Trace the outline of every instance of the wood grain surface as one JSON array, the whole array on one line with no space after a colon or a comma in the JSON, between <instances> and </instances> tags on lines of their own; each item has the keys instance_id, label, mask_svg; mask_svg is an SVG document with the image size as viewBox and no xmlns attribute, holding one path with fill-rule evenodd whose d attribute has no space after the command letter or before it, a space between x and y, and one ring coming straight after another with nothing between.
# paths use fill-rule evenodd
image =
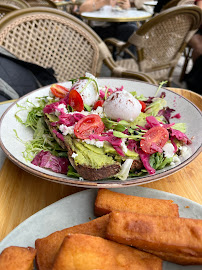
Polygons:
<instances>
[{"instance_id":1,"label":"wood grain surface","mask_svg":"<svg viewBox=\"0 0 202 270\"><path fill-rule=\"evenodd\" d=\"M22 170L9 160L6 159L0 172L0 241L12 230L23 221L38 211L64 197L83 190L82 188L58 184L45 180L41 179ZM197 158L184 168L170 176L154 182L143 185L143 186L176 194L192 200L202 205L202 152ZM189 99L201 109L202 109L202 98L201 96L189 91L181 89L173 89L173 90Z\"/></svg>"}]
</instances>

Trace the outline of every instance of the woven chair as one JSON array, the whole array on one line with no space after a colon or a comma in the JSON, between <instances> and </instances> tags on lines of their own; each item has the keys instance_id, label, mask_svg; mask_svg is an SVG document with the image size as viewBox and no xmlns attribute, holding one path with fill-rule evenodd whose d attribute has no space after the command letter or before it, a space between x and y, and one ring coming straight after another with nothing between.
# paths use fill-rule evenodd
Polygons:
<instances>
[{"instance_id":1,"label":"woven chair","mask_svg":"<svg viewBox=\"0 0 202 270\"><path fill-rule=\"evenodd\" d=\"M202 12L200 8L193 6L174 7L160 13L142 25L129 39L126 43L120 41L113 38L106 39L105 42L108 46L116 46L119 52L125 51L130 54L132 58L128 59L123 59L116 61L117 65L134 71L140 71L145 73L152 77L159 82L163 80L167 80L169 86L172 79L173 71L187 43L201 24L202 18ZM137 50L137 58L130 52L128 48L131 44L135 45Z\"/></svg>"},{"instance_id":2,"label":"woven chair","mask_svg":"<svg viewBox=\"0 0 202 270\"><path fill-rule=\"evenodd\" d=\"M16 9L27 8L31 6L24 0L0 0L0 4L3 4L9 6L15 7Z\"/></svg>"},{"instance_id":3,"label":"woven chair","mask_svg":"<svg viewBox=\"0 0 202 270\"><path fill-rule=\"evenodd\" d=\"M82 76L87 72L89 72L94 75L99 76L100 70L103 63L111 70L118 69L106 45L90 27L80 20L69 14L56 9L48 8L30 8L28 9L22 9L11 13L4 17L0 22L0 45L22 60L34 63L45 67L51 67L55 70L56 76L59 82L65 81ZM120 77L126 77L149 82L154 84L157 82L148 76L141 73L136 73L122 68L122 73L119 73Z\"/></svg>"},{"instance_id":4,"label":"woven chair","mask_svg":"<svg viewBox=\"0 0 202 270\"><path fill-rule=\"evenodd\" d=\"M53 1L49 0L26 0L28 4L32 7L41 7L39 6L44 7L57 8L57 6Z\"/></svg>"},{"instance_id":5,"label":"woven chair","mask_svg":"<svg viewBox=\"0 0 202 270\"><path fill-rule=\"evenodd\" d=\"M166 4L163 6L162 11L172 7L178 6L193 5L195 4L195 0L172 0L170 1Z\"/></svg>"},{"instance_id":6,"label":"woven chair","mask_svg":"<svg viewBox=\"0 0 202 270\"><path fill-rule=\"evenodd\" d=\"M0 0L0 20L7 14L11 12L22 8L26 8L30 7L28 3L23 0Z\"/></svg>"},{"instance_id":7,"label":"woven chair","mask_svg":"<svg viewBox=\"0 0 202 270\"><path fill-rule=\"evenodd\" d=\"M0 20L7 14L18 9L19 8L17 8L13 6L8 6L4 4L1 4L0 2Z\"/></svg>"}]
</instances>

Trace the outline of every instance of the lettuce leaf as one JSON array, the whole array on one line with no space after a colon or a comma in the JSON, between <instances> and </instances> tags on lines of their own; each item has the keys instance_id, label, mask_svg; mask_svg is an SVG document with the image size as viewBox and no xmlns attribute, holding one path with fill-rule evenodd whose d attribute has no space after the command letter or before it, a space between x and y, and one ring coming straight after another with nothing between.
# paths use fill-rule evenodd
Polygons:
<instances>
[{"instance_id":1,"label":"lettuce leaf","mask_svg":"<svg viewBox=\"0 0 202 270\"><path fill-rule=\"evenodd\" d=\"M159 152L152 154L150 157L149 162L151 166L152 167L157 170L158 168L158 170L163 169L166 165L170 164L173 160L173 157L167 158L168 157L164 158L163 155L163 153L160 153Z\"/></svg>"}]
</instances>

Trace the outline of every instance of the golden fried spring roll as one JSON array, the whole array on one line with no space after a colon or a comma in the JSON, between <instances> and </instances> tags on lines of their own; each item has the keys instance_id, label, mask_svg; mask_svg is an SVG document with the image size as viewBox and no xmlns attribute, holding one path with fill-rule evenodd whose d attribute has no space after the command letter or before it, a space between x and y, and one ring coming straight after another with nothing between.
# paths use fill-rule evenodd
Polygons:
<instances>
[{"instance_id":1,"label":"golden fried spring roll","mask_svg":"<svg viewBox=\"0 0 202 270\"><path fill-rule=\"evenodd\" d=\"M15 246L11 246L5 249L4 249L0 255L0 269L3 270L32 270L33 268L33 262L36 254L36 250L33 248L29 247L27 248Z\"/></svg>"},{"instance_id":2,"label":"golden fried spring roll","mask_svg":"<svg viewBox=\"0 0 202 270\"><path fill-rule=\"evenodd\" d=\"M88 234L96 236L105 237L106 229L109 217L109 215L105 215L105 216L93 220L89 222L78 225L58 231L55 232L46 237L41 239L37 239L35 242L35 246L37 250L37 255L36 259L37 265L39 270L50 270L53 264L54 258L60 247L65 237L66 236L71 233L71 234L76 233Z\"/></svg>"},{"instance_id":3,"label":"golden fried spring roll","mask_svg":"<svg viewBox=\"0 0 202 270\"><path fill-rule=\"evenodd\" d=\"M153 199L140 197L114 192L110 190L104 189L100 189L98 192L95 203L95 216L101 216L109 213L112 211L126 211L144 214L151 214L162 216L172 216L179 217L178 206L177 204L174 204L172 200Z\"/></svg>"},{"instance_id":4,"label":"golden fried spring roll","mask_svg":"<svg viewBox=\"0 0 202 270\"><path fill-rule=\"evenodd\" d=\"M74 234L66 237L63 242L60 249L58 254L55 259L54 265L52 270L90 270L94 269L111 270L126 270L124 269L133 270L157 270L162 269L162 260L148 253L140 251L130 247L120 244L98 237L88 235L80 234Z\"/></svg>"},{"instance_id":5,"label":"golden fried spring roll","mask_svg":"<svg viewBox=\"0 0 202 270\"><path fill-rule=\"evenodd\" d=\"M165 217L148 215L138 214L126 212L112 212L110 215L109 222L107 228L107 232L106 236L110 239L120 243L133 246L142 250L148 250L156 252L162 252L186 256L197 257L202 258L202 220L191 219L185 218Z\"/></svg>"}]
</instances>

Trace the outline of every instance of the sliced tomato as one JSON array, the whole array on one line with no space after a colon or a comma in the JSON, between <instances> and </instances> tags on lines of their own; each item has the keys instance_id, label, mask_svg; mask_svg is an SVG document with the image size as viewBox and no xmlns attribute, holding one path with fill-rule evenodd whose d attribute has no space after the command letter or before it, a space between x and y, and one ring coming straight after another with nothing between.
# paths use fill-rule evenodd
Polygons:
<instances>
[{"instance_id":1,"label":"sliced tomato","mask_svg":"<svg viewBox=\"0 0 202 270\"><path fill-rule=\"evenodd\" d=\"M56 84L52 84L50 88L52 93L57 97L60 98L64 98L67 94L69 91L69 89L63 86Z\"/></svg>"},{"instance_id":2,"label":"sliced tomato","mask_svg":"<svg viewBox=\"0 0 202 270\"><path fill-rule=\"evenodd\" d=\"M75 111L82 112L80 111L84 110L84 103L82 98L78 91L74 89L72 89L69 94L69 104L73 109Z\"/></svg>"},{"instance_id":3,"label":"sliced tomato","mask_svg":"<svg viewBox=\"0 0 202 270\"><path fill-rule=\"evenodd\" d=\"M146 107L146 105L143 101L139 100L139 102L142 106L141 112L144 112Z\"/></svg>"},{"instance_id":4,"label":"sliced tomato","mask_svg":"<svg viewBox=\"0 0 202 270\"><path fill-rule=\"evenodd\" d=\"M159 126L155 126L150 129L145 133L144 137L145 138L140 141L140 146L143 151L148 154L152 154L156 152L158 152L157 148L161 149L169 139L169 134L167 130L163 127Z\"/></svg>"},{"instance_id":5,"label":"sliced tomato","mask_svg":"<svg viewBox=\"0 0 202 270\"><path fill-rule=\"evenodd\" d=\"M98 106L99 108L99 106L102 107L103 106L104 100L99 100L95 102L93 109L96 110Z\"/></svg>"},{"instance_id":6,"label":"sliced tomato","mask_svg":"<svg viewBox=\"0 0 202 270\"><path fill-rule=\"evenodd\" d=\"M99 115L93 114L91 114L80 119L77 123L74 128L74 133L78 139L88 139L90 134L101 134L104 130L104 124L101 119Z\"/></svg>"}]
</instances>

